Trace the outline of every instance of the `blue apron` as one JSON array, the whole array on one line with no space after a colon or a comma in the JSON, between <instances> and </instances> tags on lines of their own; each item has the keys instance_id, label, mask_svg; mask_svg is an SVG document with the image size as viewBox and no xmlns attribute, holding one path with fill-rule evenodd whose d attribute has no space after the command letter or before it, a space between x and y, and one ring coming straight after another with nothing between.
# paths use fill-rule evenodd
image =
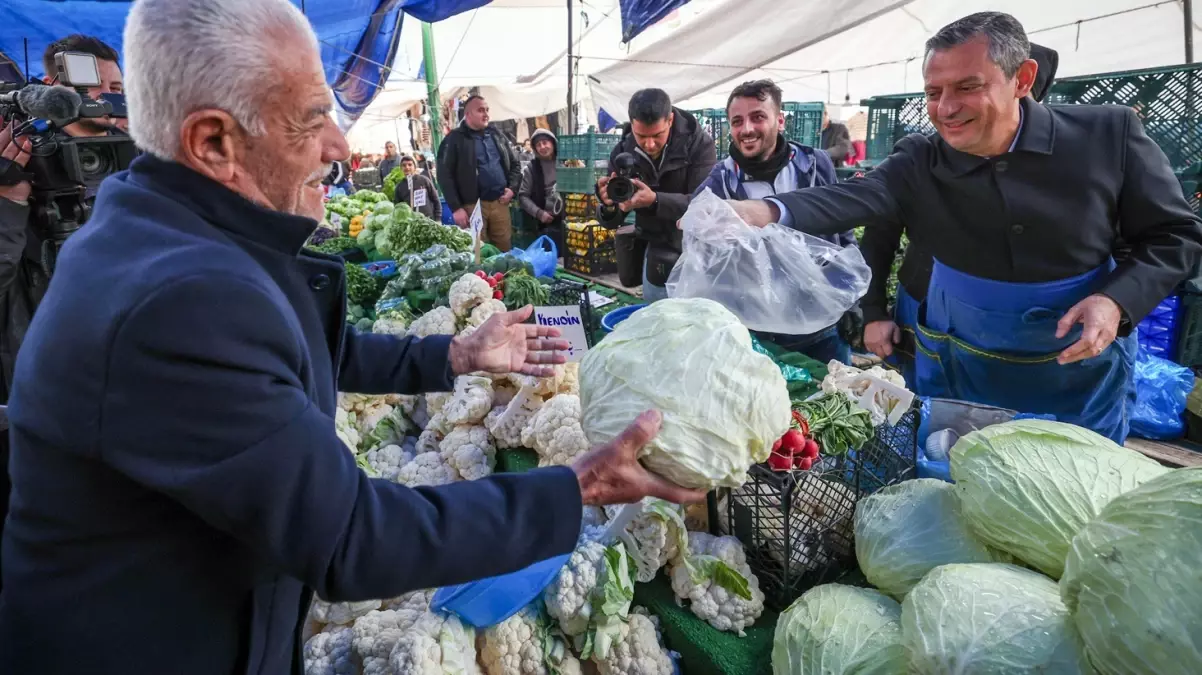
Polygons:
<instances>
[{"instance_id":1,"label":"blue apron","mask_svg":"<svg viewBox=\"0 0 1202 675\"><path fill-rule=\"evenodd\" d=\"M896 290L896 298L894 310L894 321L899 327L904 337L914 339L915 327L918 321L919 305L918 301L899 283ZM895 346L894 353L885 359L886 363L900 370L908 388L912 390L916 389L916 379L914 354L898 350L906 348L908 340L903 340L902 344Z\"/></svg>"},{"instance_id":2,"label":"blue apron","mask_svg":"<svg viewBox=\"0 0 1202 675\"><path fill-rule=\"evenodd\" d=\"M1096 292L1116 265L1112 261L1088 273L1061 281L1042 283L1015 283L986 280L954 270L935 260L927 299L920 309L916 330L916 360L917 392L923 396L950 398L1006 408L1024 413L1055 415L1058 420L1088 428L1121 444L1128 434L1128 415L1133 395L1132 379L1137 348L1136 335L1119 338L1099 356L1067 365L1057 363L1058 354L1080 338L1082 329L1078 324L1065 338L1055 339L1057 323L1066 311L1082 299Z\"/></svg>"}]
</instances>

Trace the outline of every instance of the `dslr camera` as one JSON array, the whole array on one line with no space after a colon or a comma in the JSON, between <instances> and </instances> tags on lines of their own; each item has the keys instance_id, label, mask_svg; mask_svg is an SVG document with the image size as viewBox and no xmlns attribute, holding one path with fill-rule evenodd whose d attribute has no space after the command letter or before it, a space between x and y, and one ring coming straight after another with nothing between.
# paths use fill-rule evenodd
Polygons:
<instances>
[{"instance_id":1,"label":"dslr camera","mask_svg":"<svg viewBox=\"0 0 1202 675\"><path fill-rule=\"evenodd\" d=\"M28 180L32 187L30 202L35 227L43 234L47 247L42 253L49 272L54 255L66 239L88 220L99 183L109 175L126 169L138 153L131 138L114 128L110 136L73 137L64 132L65 127L81 120L109 117L125 118L126 112L124 96L117 94L104 94L98 102L88 97L88 89L102 84L94 55L78 52L59 52L55 57L58 87L37 83L0 83L0 127L12 124L14 137L26 136L32 144L30 160L24 169L14 162L0 159L0 185L9 186Z\"/></svg>"},{"instance_id":2,"label":"dslr camera","mask_svg":"<svg viewBox=\"0 0 1202 675\"><path fill-rule=\"evenodd\" d=\"M632 154L623 152L617 155L614 159L613 164L616 175L607 182L607 193L610 200L615 203L620 203L628 201L632 198L635 192L635 187L632 182L631 178L639 178L635 172L636 160Z\"/></svg>"}]
</instances>

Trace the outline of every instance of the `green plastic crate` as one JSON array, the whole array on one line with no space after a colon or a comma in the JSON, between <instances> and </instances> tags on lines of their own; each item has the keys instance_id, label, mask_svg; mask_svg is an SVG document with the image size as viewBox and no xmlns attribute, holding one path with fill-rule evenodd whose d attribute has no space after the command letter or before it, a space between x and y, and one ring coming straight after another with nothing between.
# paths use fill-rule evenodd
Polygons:
<instances>
[{"instance_id":1,"label":"green plastic crate","mask_svg":"<svg viewBox=\"0 0 1202 675\"><path fill-rule=\"evenodd\" d=\"M581 134L559 136L557 146L557 158L561 163L567 160L579 160L584 162L586 166L606 168L612 148L619 142L621 136L610 134L587 133Z\"/></svg>"},{"instance_id":2,"label":"green plastic crate","mask_svg":"<svg viewBox=\"0 0 1202 675\"><path fill-rule=\"evenodd\" d=\"M789 139L800 144L815 148L819 147L821 141L822 123L824 104L820 102L803 103L786 102L781 105L785 116L786 135Z\"/></svg>"},{"instance_id":3,"label":"green plastic crate","mask_svg":"<svg viewBox=\"0 0 1202 675\"><path fill-rule=\"evenodd\" d=\"M689 111L697 120L699 124L714 140L718 159L728 156L729 142L729 124L727 118L726 111L722 109L703 109L699 110Z\"/></svg>"},{"instance_id":4,"label":"green plastic crate","mask_svg":"<svg viewBox=\"0 0 1202 675\"><path fill-rule=\"evenodd\" d=\"M598 168L574 168L558 167L556 171L558 191L562 193L572 193L595 194L595 182L600 178L607 175L604 167Z\"/></svg>"}]
</instances>

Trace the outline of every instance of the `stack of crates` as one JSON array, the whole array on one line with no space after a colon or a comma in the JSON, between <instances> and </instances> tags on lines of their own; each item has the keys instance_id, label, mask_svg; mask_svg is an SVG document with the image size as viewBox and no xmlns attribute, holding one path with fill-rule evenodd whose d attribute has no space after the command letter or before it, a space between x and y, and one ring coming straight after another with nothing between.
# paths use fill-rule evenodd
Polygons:
<instances>
[{"instance_id":1,"label":"stack of crates","mask_svg":"<svg viewBox=\"0 0 1202 675\"><path fill-rule=\"evenodd\" d=\"M795 102L784 102L781 107L785 117L785 132L788 139L806 146L817 148L820 144L822 117L825 104L818 102L801 103ZM718 160L729 156L730 129L726 111L722 109L704 109L689 111L697 120L699 124L714 140Z\"/></svg>"},{"instance_id":2,"label":"stack of crates","mask_svg":"<svg viewBox=\"0 0 1202 675\"><path fill-rule=\"evenodd\" d=\"M1054 81L1045 101L1050 104L1106 104L1127 106L1135 109L1148 135L1164 151L1181 184L1183 193L1195 213L1202 214L1202 63L1180 66L1072 77ZM1181 290L1180 298L1172 297L1140 326L1140 331L1152 336L1144 345L1168 355L1182 365L1202 370L1202 293L1201 274ZM935 131L928 119L924 94L916 93L873 97L860 103L868 108L867 160L878 162L888 156L897 141L911 133L929 134Z\"/></svg>"},{"instance_id":3,"label":"stack of crates","mask_svg":"<svg viewBox=\"0 0 1202 675\"><path fill-rule=\"evenodd\" d=\"M593 133L560 136L558 140L557 190L565 199L566 222L564 235L563 266L567 271L594 277L615 272L617 268L613 232L596 223L595 182L606 174L611 151L621 136Z\"/></svg>"}]
</instances>

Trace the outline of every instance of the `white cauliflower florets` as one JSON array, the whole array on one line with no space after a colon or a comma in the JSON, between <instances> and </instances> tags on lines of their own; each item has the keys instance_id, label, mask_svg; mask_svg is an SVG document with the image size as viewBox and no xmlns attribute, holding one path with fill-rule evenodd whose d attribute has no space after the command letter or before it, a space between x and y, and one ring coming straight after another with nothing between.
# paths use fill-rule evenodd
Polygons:
<instances>
[{"instance_id":1,"label":"white cauliflower florets","mask_svg":"<svg viewBox=\"0 0 1202 675\"><path fill-rule=\"evenodd\" d=\"M543 399L533 394L533 389L528 387L519 390L516 396L506 405L496 407L485 417L484 424L493 437L497 446L501 448L512 448L523 447L523 430L528 427L531 421L543 404Z\"/></svg>"},{"instance_id":2,"label":"white cauliflower florets","mask_svg":"<svg viewBox=\"0 0 1202 675\"><path fill-rule=\"evenodd\" d=\"M394 611L373 611L356 620L353 626L353 649L363 666L363 675L390 675L388 660L396 643L415 623L422 615L415 616L411 613Z\"/></svg>"},{"instance_id":3,"label":"white cauliflower florets","mask_svg":"<svg viewBox=\"0 0 1202 675\"><path fill-rule=\"evenodd\" d=\"M335 430L338 437L348 448L353 453L357 452L361 437L354 425L354 419L351 413L342 407L336 408L335 421Z\"/></svg>"},{"instance_id":4,"label":"white cauliflower florets","mask_svg":"<svg viewBox=\"0 0 1202 675\"><path fill-rule=\"evenodd\" d=\"M474 480L491 475L495 464L495 450L486 427L465 425L454 428L440 443L440 452L444 462L454 469L459 476L467 480Z\"/></svg>"},{"instance_id":5,"label":"white cauliflower florets","mask_svg":"<svg viewBox=\"0 0 1202 675\"><path fill-rule=\"evenodd\" d=\"M688 555L679 557L672 565L670 575L672 588L677 597L690 601L692 612L718 630L733 632L743 637L745 628L753 624L763 611L764 596L755 577L747 563L744 549L738 539L732 536L717 537L701 532L688 532ZM724 564L747 580L751 599L744 599L716 583L712 575L704 573L707 564L716 560Z\"/></svg>"},{"instance_id":6,"label":"white cauliflower florets","mask_svg":"<svg viewBox=\"0 0 1202 675\"><path fill-rule=\"evenodd\" d=\"M468 319L469 326L478 327L494 315L506 312L507 308L502 301L492 298L490 292L490 297L472 310Z\"/></svg>"},{"instance_id":7,"label":"white cauliflower florets","mask_svg":"<svg viewBox=\"0 0 1202 675\"><path fill-rule=\"evenodd\" d=\"M483 632L480 642L481 663L484 675L550 675L552 665L559 673L579 671L579 663L562 642L553 635L548 621L538 605L529 605L515 615Z\"/></svg>"},{"instance_id":8,"label":"white cauliflower florets","mask_svg":"<svg viewBox=\"0 0 1202 675\"><path fill-rule=\"evenodd\" d=\"M329 629L315 634L304 643L303 652L304 675L358 675L359 669L353 658L353 629L349 626L333 626Z\"/></svg>"},{"instance_id":9,"label":"white cauliflower florets","mask_svg":"<svg viewBox=\"0 0 1202 675\"><path fill-rule=\"evenodd\" d=\"M384 334L398 336L406 336L408 333L408 327L405 321L399 318L380 318L373 321L371 332L375 334Z\"/></svg>"},{"instance_id":10,"label":"white cauliflower florets","mask_svg":"<svg viewBox=\"0 0 1202 675\"><path fill-rule=\"evenodd\" d=\"M433 392L425 394L426 405L428 413L432 416L442 412L446 404L453 396L453 392Z\"/></svg>"},{"instance_id":11,"label":"white cauliflower florets","mask_svg":"<svg viewBox=\"0 0 1202 675\"><path fill-rule=\"evenodd\" d=\"M455 389L451 397L444 405L441 412L448 424L453 425L476 424L482 421L491 409L493 397L493 387L490 379L483 377L469 376L459 376L455 382Z\"/></svg>"},{"instance_id":12,"label":"white cauliflower florets","mask_svg":"<svg viewBox=\"0 0 1202 675\"><path fill-rule=\"evenodd\" d=\"M388 660L388 675L479 675L480 671L477 663L474 630L465 626L455 617L443 617L427 613L397 640Z\"/></svg>"},{"instance_id":13,"label":"white cauliflower florets","mask_svg":"<svg viewBox=\"0 0 1202 675\"><path fill-rule=\"evenodd\" d=\"M562 394L570 394L579 395L579 362L572 362L557 367L563 369L563 375L559 380L557 386L557 393Z\"/></svg>"},{"instance_id":14,"label":"white cauliflower florets","mask_svg":"<svg viewBox=\"0 0 1202 675\"><path fill-rule=\"evenodd\" d=\"M416 452L420 454L428 452L438 452L440 443L451 430L452 426L448 423L442 412L436 412L428 421L418 439L416 446Z\"/></svg>"},{"instance_id":15,"label":"white cauliflower florets","mask_svg":"<svg viewBox=\"0 0 1202 675\"><path fill-rule=\"evenodd\" d=\"M309 614L310 618L322 624L348 625L352 623L358 618L378 609L382 603L378 600L371 600L356 602L346 602L330 603L315 596L311 604Z\"/></svg>"},{"instance_id":16,"label":"white cauliflower florets","mask_svg":"<svg viewBox=\"0 0 1202 675\"><path fill-rule=\"evenodd\" d=\"M418 318L410 325L409 334L416 337L421 338L437 335L456 335L456 316L450 308L444 307L437 307Z\"/></svg>"},{"instance_id":17,"label":"white cauliflower florets","mask_svg":"<svg viewBox=\"0 0 1202 675\"><path fill-rule=\"evenodd\" d=\"M579 456L588 450L589 445L581 426L581 405L579 396L568 394L560 394L549 399L534 416L522 433L523 444L534 449L540 455L540 466L555 465L569 465Z\"/></svg>"},{"instance_id":18,"label":"white cauliflower florets","mask_svg":"<svg viewBox=\"0 0 1202 675\"><path fill-rule=\"evenodd\" d=\"M646 583L653 580L660 569L679 555L681 544L687 545L687 533L684 527L682 507L661 500L648 498L643 501L643 511L626 526L623 538L636 562L638 581ZM622 509L623 505L605 506L606 514L612 519Z\"/></svg>"},{"instance_id":19,"label":"white cauliflower florets","mask_svg":"<svg viewBox=\"0 0 1202 675\"><path fill-rule=\"evenodd\" d=\"M473 274L465 274L451 285L448 295L450 307L456 317L467 317L474 308L493 298L493 288L483 279Z\"/></svg>"},{"instance_id":20,"label":"white cauliflower florets","mask_svg":"<svg viewBox=\"0 0 1202 675\"><path fill-rule=\"evenodd\" d=\"M606 658L595 658L599 675L673 675L674 668L670 655L663 645L655 619L641 613L633 613L619 627L619 636Z\"/></svg>"},{"instance_id":21,"label":"white cauliflower florets","mask_svg":"<svg viewBox=\"0 0 1202 675\"><path fill-rule=\"evenodd\" d=\"M456 471L444 461L439 452L426 452L417 455L412 461L402 467L397 475L396 482L403 484L410 487L443 485L455 482L458 478Z\"/></svg>"},{"instance_id":22,"label":"white cauliflower florets","mask_svg":"<svg viewBox=\"0 0 1202 675\"><path fill-rule=\"evenodd\" d=\"M381 448L366 452L366 463L378 477L391 481L396 482L397 475L402 467L414 459L415 454L405 452L401 446L395 445L388 445Z\"/></svg>"},{"instance_id":23,"label":"white cauliflower florets","mask_svg":"<svg viewBox=\"0 0 1202 675\"><path fill-rule=\"evenodd\" d=\"M577 547L552 583L544 590L544 600L549 615L558 622L561 628L567 635L575 637L586 633L591 615L590 597L598 583L599 577L605 574L605 546L593 540Z\"/></svg>"}]
</instances>

